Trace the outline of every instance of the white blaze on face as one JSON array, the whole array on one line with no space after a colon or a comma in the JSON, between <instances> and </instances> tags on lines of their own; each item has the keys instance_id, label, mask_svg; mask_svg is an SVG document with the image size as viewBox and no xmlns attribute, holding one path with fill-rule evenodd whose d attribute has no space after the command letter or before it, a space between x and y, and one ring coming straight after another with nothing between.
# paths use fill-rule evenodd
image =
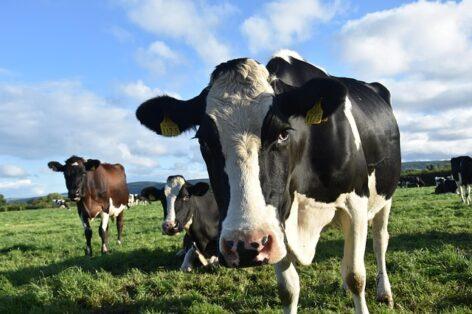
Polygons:
<instances>
[{"instance_id":1,"label":"white blaze on face","mask_svg":"<svg viewBox=\"0 0 472 314\"><path fill-rule=\"evenodd\" d=\"M176 215L175 210L175 202L180 191L182 187L185 183L185 179L181 176L177 176L171 178L167 180L166 185L164 189L164 193L166 197L167 207L167 215L165 218L165 222L175 222Z\"/></svg>"},{"instance_id":2,"label":"white blaze on face","mask_svg":"<svg viewBox=\"0 0 472 314\"><path fill-rule=\"evenodd\" d=\"M225 171L228 176L230 188L230 200L226 217L223 222L220 243L224 240L244 240L249 234L260 233L261 237L270 232L274 238L275 245L283 247L276 250L285 255L286 251L283 245L283 235L275 208L265 203L259 178L259 152L261 144L260 133L263 121L272 103L274 94L273 90L269 83L269 74L266 68L253 60L249 59L240 65L237 69L220 74L213 82L207 98L207 105L206 112L216 125L218 130L223 155L225 159ZM276 260L283 256L275 256Z\"/></svg>"}]
</instances>

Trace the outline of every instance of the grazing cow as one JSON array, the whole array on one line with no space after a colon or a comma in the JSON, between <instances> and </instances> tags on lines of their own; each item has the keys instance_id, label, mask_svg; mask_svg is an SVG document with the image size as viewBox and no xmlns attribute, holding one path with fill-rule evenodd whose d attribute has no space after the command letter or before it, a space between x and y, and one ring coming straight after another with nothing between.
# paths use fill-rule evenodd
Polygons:
<instances>
[{"instance_id":1,"label":"grazing cow","mask_svg":"<svg viewBox=\"0 0 472 314\"><path fill-rule=\"evenodd\" d=\"M465 203L469 205L472 201L472 158L468 156L459 156L451 159L451 167L452 175L458 187L463 204Z\"/></svg>"},{"instance_id":2,"label":"grazing cow","mask_svg":"<svg viewBox=\"0 0 472 314\"><path fill-rule=\"evenodd\" d=\"M435 194L456 193L457 189L457 185L455 181L453 179L441 177L435 177L436 186L435 187Z\"/></svg>"},{"instance_id":3,"label":"grazing cow","mask_svg":"<svg viewBox=\"0 0 472 314\"><path fill-rule=\"evenodd\" d=\"M322 229L334 220L341 227L345 238L341 273L345 285L353 294L355 308L358 313L368 313L365 297L366 274L364 259L369 220L372 220L374 250L377 262L377 300L393 305L385 258L388 242L387 224L393 196L400 176L401 163L399 130L391 107L389 91L379 83L368 83L348 78L334 77L306 62L295 53L283 51L272 58L266 67L251 59L241 58L221 64L211 73L210 83L198 96L186 101L164 96L148 100L139 107L136 114L141 123L157 133L166 136L173 136L199 126L196 134L220 212L220 234L219 239L220 263L230 267L254 266L269 263L275 265L280 297L286 312L295 313L299 296L299 279L295 266L296 262L306 265L311 264Z\"/></svg>"},{"instance_id":4,"label":"grazing cow","mask_svg":"<svg viewBox=\"0 0 472 314\"><path fill-rule=\"evenodd\" d=\"M90 226L90 221L100 215L101 221L98 231L102 241L102 253L108 253L108 224L109 218L116 219L118 235L118 243L121 244L124 219L124 209L127 208L129 194L126 182L126 177L124 167L120 164L114 164L102 163L98 160L91 159L87 160L77 156L73 156L66 160L65 165L55 161L48 162L48 167L54 171L59 172L63 172L65 178L69 199L76 201L79 216L82 222L86 239L86 254L92 256L91 240L92 236L92 230Z\"/></svg>"},{"instance_id":5,"label":"grazing cow","mask_svg":"<svg viewBox=\"0 0 472 314\"><path fill-rule=\"evenodd\" d=\"M185 256L181 268L184 271L191 271L194 266L194 261L196 257L203 266L212 265L216 263L219 214L218 208L212 191L207 183L199 182L194 185L186 181L183 176L178 175L174 176L169 176L164 189L167 201L167 206L168 210L162 228L164 234L173 235L185 230L186 234L184 241Z\"/></svg>"},{"instance_id":6,"label":"grazing cow","mask_svg":"<svg viewBox=\"0 0 472 314\"><path fill-rule=\"evenodd\" d=\"M61 199L54 199L52 200L54 205L55 206L61 208L67 208L70 212L70 208L65 200Z\"/></svg>"}]
</instances>

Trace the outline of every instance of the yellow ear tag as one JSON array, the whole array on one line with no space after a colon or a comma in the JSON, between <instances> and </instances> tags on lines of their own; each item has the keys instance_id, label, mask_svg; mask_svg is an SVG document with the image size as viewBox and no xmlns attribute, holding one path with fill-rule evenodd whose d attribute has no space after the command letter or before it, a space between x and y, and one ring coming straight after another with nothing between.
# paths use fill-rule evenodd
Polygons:
<instances>
[{"instance_id":1,"label":"yellow ear tag","mask_svg":"<svg viewBox=\"0 0 472 314\"><path fill-rule=\"evenodd\" d=\"M161 132L162 135L170 137L179 135L180 134L181 134L180 130L177 124L171 120L168 116L165 116L163 120L160 124Z\"/></svg>"},{"instance_id":2,"label":"yellow ear tag","mask_svg":"<svg viewBox=\"0 0 472 314\"><path fill-rule=\"evenodd\" d=\"M323 119L323 111L321 103L321 99L316 102L316 103L311 109L307 111L306 118L306 123L309 125L315 124L319 124L327 121L327 118Z\"/></svg>"}]
</instances>

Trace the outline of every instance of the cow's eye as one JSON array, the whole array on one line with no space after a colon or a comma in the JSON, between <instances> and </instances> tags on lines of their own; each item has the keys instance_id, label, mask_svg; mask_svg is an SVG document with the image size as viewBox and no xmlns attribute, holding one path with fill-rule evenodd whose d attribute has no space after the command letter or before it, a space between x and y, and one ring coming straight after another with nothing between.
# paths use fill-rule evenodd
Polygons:
<instances>
[{"instance_id":1,"label":"cow's eye","mask_svg":"<svg viewBox=\"0 0 472 314\"><path fill-rule=\"evenodd\" d=\"M190 197L189 195L185 195L182 197L183 201L187 201L191 198Z\"/></svg>"},{"instance_id":2,"label":"cow's eye","mask_svg":"<svg viewBox=\"0 0 472 314\"><path fill-rule=\"evenodd\" d=\"M279 144L283 143L287 141L289 137L289 130L282 130L284 131L280 132L277 139L277 143Z\"/></svg>"}]
</instances>

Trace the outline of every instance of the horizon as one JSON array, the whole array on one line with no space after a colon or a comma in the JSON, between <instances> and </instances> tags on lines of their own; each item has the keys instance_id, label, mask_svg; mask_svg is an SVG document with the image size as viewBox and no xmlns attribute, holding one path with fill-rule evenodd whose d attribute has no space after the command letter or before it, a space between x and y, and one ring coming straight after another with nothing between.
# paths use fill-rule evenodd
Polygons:
<instances>
[{"instance_id":1,"label":"horizon","mask_svg":"<svg viewBox=\"0 0 472 314\"><path fill-rule=\"evenodd\" d=\"M161 182L170 175L180 173L189 179L208 177L193 130L173 139L158 136L141 125L134 116L135 109L145 100L165 93L183 99L193 98L207 84L212 69L221 62L244 55L265 64L275 51L286 48L296 51L309 62L321 66L332 75L351 77L368 82L379 81L391 91L393 108L401 131L402 162L449 160L453 156L472 155L472 1L364 1L360 4L345 0L273 0L262 3L249 1L234 3L228 1L204 0L197 2L186 0L167 1L155 0L108 0L103 2L86 1L75 3L65 1L5 2L0 5L0 36L3 44L0 53L0 193L7 199L33 197L65 190L64 177L47 169L47 162L54 160L62 162L70 156L75 155L124 164L129 182L149 181Z\"/></svg>"}]
</instances>

